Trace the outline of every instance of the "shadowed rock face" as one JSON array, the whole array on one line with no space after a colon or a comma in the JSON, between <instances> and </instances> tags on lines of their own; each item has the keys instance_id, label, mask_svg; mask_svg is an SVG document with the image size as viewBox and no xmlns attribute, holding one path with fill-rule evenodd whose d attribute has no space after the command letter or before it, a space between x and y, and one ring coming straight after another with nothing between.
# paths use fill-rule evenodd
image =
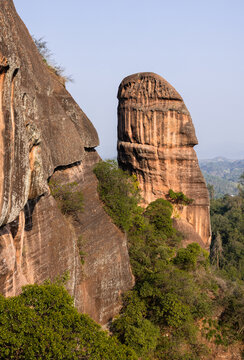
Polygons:
<instances>
[{"instance_id":1,"label":"shadowed rock face","mask_svg":"<svg viewBox=\"0 0 244 360\"><path fill-rule=\"evenodd\" d=\"M210 243L209 197L205 182L199 167L197 157L193 147L198 143L190 115L180 95L168 82L161 77L153 73L139 73L127 77L121 82L118 92L118 161L120 167L137 175L140 184L145 205L158 198L166 196L170 188L177 192L181 191L190 198L194 199L193 205L177 207L175 211L177 215L175 221L175 226L181 229L188 227L187 234L188 240L203 242L207 247ZM191 225L194 231L189 231L189 224Z\"/></svg>"},{"instance_id":2,"label":"shadowed rock face","mask_svg":"<svg viewBox=\"0 0 244 360\"><path fill-rule=\"evenodd\" d=\"M36 48L28 31L16 12L12 0L1 0L0 11L0 224L0 292L8 296L17 295L21 290L21 286L28 283L40 283L47 279L52 279L68 270L71 276L67 286L74 298L78 309L88 313L96 320L103 324L117 313L119 306L119 294L132 286L133 278L130 269L125 237L111 222L102 207L96 191L97 183L92 171L93 165L99 161L99 157L94 149L98 144L98 136L91 122L71 97L58 77L49 70ZM54 198L50 195L47 180L52 176L59 178L64 182L68 182L75 178L79 188L85 192L84 211L79 219L73 224L62 215ZM84 239L85 265L81 265L77 240L82 234Z\"/></svg>"}]
</instances>

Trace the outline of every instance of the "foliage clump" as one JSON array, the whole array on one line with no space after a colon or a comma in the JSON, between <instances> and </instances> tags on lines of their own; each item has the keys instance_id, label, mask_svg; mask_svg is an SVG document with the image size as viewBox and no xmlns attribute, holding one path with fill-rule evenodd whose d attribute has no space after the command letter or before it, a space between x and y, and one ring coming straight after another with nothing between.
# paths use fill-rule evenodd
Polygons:
<instances>
[{"instance_id":1,"label":"foliage clump","mask_svg":"<svg viewBox=\"0 0 244 360\"><path fill-rule=\"evenodd\" d=\"M32 37L34 42L44 62L47 66L50 71L56 75L63 84L67 82L73 82L73 78L69 75L65 75L65 71L63 67L57 64L52 58L52 54L47 45L47 41L45 41L43 37L39 38L38 39L33 36Z\"/></svg>"},{"instance_id":2,"label":"foliage clump","mask_svg":"<svg viewBox=\"0 0 244 360\"><path fill-rule=\"evenodd\" d=\"M132 214L136 212L138 201L139 203L139 189L136 177L127 175L129 174L122 171L118 166L116 161L112 160L98 163L94 169L94 172L99 181L98 189L101 200L104 201L106 211L112 218L117 226L127 232L132 224Z\"/></svg>"},{"instance_id":3,"label":"foliage clump","mask_svg":"<svg viewBox=\"0 0 244 360\"><path fill-rule=\"evenodd\" d=\"M149 220L149 223L153 226L154 232L158 236L164 236L167 238L171 237L175 232L175 231L172 225L172 218L171 218L173 210L173 206L166 200L159 198L148 205L145 212L144 213L145 218Z\"/></svg>"},{"instance_id":4,"label":"foliage clump","mask_svg":"<svg viewBox=\"0 0 244 360\"><path fill-rule=\"evenodd\" d=\"M168 197L169 201L170 201L175 204L188 205L192 204L193 203L193 199L189 198L182 192L174 192L171 188L168 193Z\"/></svg>"},{"instance_id":5,"label":"foliage clump","mask_svg":"<svg viewBox=\"0 0 244 360\"><path fill-rule=\"evenodd\" d=\"M145 302L140 298L136 292L130 290L124 297L124 309L121 315L114 320L112 324L111 330L116 334L119 340L134 349L139 356L150 353L156 348L160 335L160 331L159 327L153 324L152 322L145 318L147 312L147 308Z\"/></svg>"},{"instance_id":6,"label":"foliage clump","mask_svg":"<svg viewBox=\"0 0 244 360\"><path fill-rule=\"evenodd\" d=\"M66 184L63 184L57 181L51 179L49 183L49 186L51 194L55 199L57 201L62 213L65 215L70 215L74 216L78 213L83 211L83 193L75 188L77 188L77 183L75 182L70 183Z\"/></svg>"},{"instance_id":7,"label":"foliage clump","mask_svg":"<svg viewBox=\"0 0 244 360\"><path fill-rule=\"evenodd\" d=\"M6 298L0 295L0 359L31 360L38 359L73 360L77 359L102 360L136 360L137 357L134 352L124 345L120 344L115 338L110 336L98 325L86 315L78 313L73 304L73 300L62 285L59 283L47 283L43 285L29 285L24 287L22 294L16 297Z\"/></svg>"},{"instance_id":8,"label":"foliage clump","mask_svg":"<svg viewBox=\"0 0 244 360\"><path fill-rule=\"evenodd\" d=\"M210 209L212 232L211 257L211 261L217 268L222 270L230 279L235 280L235 279L244 280L244 198L242 184L242 177L240 178L239 195L233 196L226 195L219 199L212 200Z\"/></svg>"},{"instance_id":9,"label":"foliage clump","mask_svg":"<svg viewBox=\"0 0 244 360\"><path fill-rule=\"evenodd\" d=\"M223 311L220 318L220 324L224 331L226 338L232 340L239 340L244 341L244 252L244 172L240 177L240 182L238 187L239 191L239 195L233 196L226 195L221 198L212 200L210 209L212 232L212 240L210 256L212 265L217 269L219 275L226 279L226 288L223 290L225 294L222 300Z\"/></svg>"},{"instance_id":10,"label":"foliage clump","mask_svg":"<svg viewBox=\"0 0 244 360\"><path fill-rule=\"evenodd\" d=\"M195 243L191 243L185 248L181 248L178 250L176 255L173 261L177 266L184 270L196 270L197 266L202 266L207 267L209 263L209 256L208 252L200 247L199 244Z\"/></svg>"}]
</instances>

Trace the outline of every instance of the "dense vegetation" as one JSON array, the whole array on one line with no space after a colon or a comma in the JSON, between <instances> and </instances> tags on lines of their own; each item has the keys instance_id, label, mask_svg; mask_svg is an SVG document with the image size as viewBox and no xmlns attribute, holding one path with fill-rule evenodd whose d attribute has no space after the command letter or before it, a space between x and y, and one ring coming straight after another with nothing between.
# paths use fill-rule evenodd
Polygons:
<instances>
[{"instance_id":1,"label":"dense vegetation","mask_svg":"<svg viewBox=\"0 0 244 360\"><path fill-rule=\"evenodd\" d=\"M188 245L186 249L180 247L181 235L173 228L171 216L173 208L171 203L163 199L159 199L149 204L145 210L138 206L139 195L137 180L118 169L116 162L99 162L94 171L99 180L99 192L106 209L116 224L127 233L131 264L136 283L133 289L124 296L124 305L120 315L112 322L111 330L121 342L133 348L139 357L143 359L198 359L209 351L202 342L203 337L216 344L226 344L243 338L243 304L239 297L243 292L242 288L216 276L209 264L208 254L195 243ZM212 320L216 315L216 310L224 306L221 317L217 320ZM120 221L118 213L125 214L126 220ZM201 322L202 331L200 335L199 328Z\"/></svg>"},{"instance_id":2,"label":"dense vegetation","mask_svg":"<svg viewBox=\"0 0 244 360\"><path fill-rule=\"evenodd\" d=\"M66 291L62 281L48 282L41 286L31 285L24 287L21 295L7 299L0 295L0 359L43 359L122 360L126 359L157 360L193 360L209 358L211 346L225 346L237 342L237 349L244 340L244 290L243 286L244 232L243 208L244 204L244 174L239 187L239 195L235 197L227 196L217 200L212 200L211 214L213 231L213 240L210 265L208 253L195 242L185 248L181 247L182 236L173 228L171 216L174 204L187 205L191 199L185 198L184 194L171 191L169 201L158 199L150 204L145 209L139 206L140 196L137 179L119 169L114 161L98 163L94 170L99 182L98 190L105 208L115 223L127 236L131 263L135 281L135 287L123 295L123 307L120 313L111 324L111 335L101 330L99 326L87 316L78 313L73 304L73 300ZM52 193L64 214L72 215L83 210L83 195L77 189L75 183L63 185L55 181L49 183Z\"/></svg>"},{"instance_id":3,"label":"dense vegetation","mask_svg":"<svg viewBox=\"0 0 244 360\"><path fill-rule=\"evenodd\" d=\"M227 323L230 332L229 336L241 338L244 342L244 253L244 172L240 177L238 186L239 194L235 196L226 195L219 199L211 199L211 206L212 242L210 255L212 264L218 271L221 276L232 281L227 281L227 284L223 301L223 305L225 309L221 315L220 319L220 323Z\"/></svg>"},{"instance_id":4,"label":"dense vegetation","mask_svg":"<svg viewBox=\"0 0 244 360\"><path fill-rule=\"evenodd\" d=\"M214 189L214 196L218 199L226 194L233 195L238 195L238 184L240 176L244 170L244 160L229 160L221 157L210 160L199 160L200 167L205 178L207 184L213 185Z\"/></svg>"},{"instance_id":5,"label":"dense vegetation","mask_svg":"<svg viewBox=\"0 0 244 360\"><path fill-rule=\"evenodd\" d=\"M244 189L244 174L240 177L239 191L239 195L233 196L226 195L219 199L215 199L211 200L211 218L213 238L212 244L211 255L212 263L216 265L216 267L221 269L229 277L233 280L239 279L244 281Z\"/></svg>"},{"instance_id":6,"label":"dense vegetation","mask_svg":"<svg viewBox=\"0 0 244 360\"><path fill-rule=\"evenodd\" d=\"M137 358L133 351L118 342L115 338L110 336L105 332L92 320L87 315L79 314L73 304L73 300L60 282L52 283L47 283L41 286L33 285L24 286L22 294L16 297L6 298L0 295L0 359L29 360L35 359L52 360L85 359L102 360L135 360Z\"/></svg>"}]
</instances>

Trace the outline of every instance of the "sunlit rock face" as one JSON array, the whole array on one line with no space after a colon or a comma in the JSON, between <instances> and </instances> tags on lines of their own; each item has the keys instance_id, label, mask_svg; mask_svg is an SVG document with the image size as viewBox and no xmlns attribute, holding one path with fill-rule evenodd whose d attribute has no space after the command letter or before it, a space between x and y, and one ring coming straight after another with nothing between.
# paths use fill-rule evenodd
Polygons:
<instances>
[{"instance_id":1,"label":"sunlit rock face","mask_svg":"<svg viewBox=\"0 0 244 360\"><path fill-rule=\"evenodd\" d=\"M21 286L30 283L41 283L47 279L52 279L68 271L70 276L67 286L79 310L89 313L96 320L103 324L116 314L119 308L119 294L132 286L133 280L130 268L125 236L114 225L104 211L96 191L97 183L91 168L100 160L94 148L99 144L97 133L91 122L66 90L62 80L53 73L43 61L28 31L16 12L12 0L1 0L0 9L0 224L0 292L8 296L17 295L21 290ZM86 192L84 202L84 212L75 225L62 214L54 198L50 194L47 181L51 177L60 177L64 183L75 177L80 190ZM81 264L77 240L82 235L84 239L85 265Z\"/></svg>"},{"instance_id":2,"label":"sunlit rock face","mask_svg":"<svg viewBox=\"0 0 244 360\"><path fill-rule=\"evenodd\" d=\"M158 198L167 196L170 188L176 192L182 191L188 197L194 200L191 205L175 207L175 224L182 230L188 227L187 236L189 241L200 241L208 248L210 240L209 197L204 178L200 170L196 154L193 148L198 143L191 117L180 95L168 82L158 75L153 73L138 73L127 77L121 82L118 92L118 161L120 167L137 175L141 187L143 200L145 205ZM190 224L192 228L188 229Z\"/></svg>"}]
</instances>

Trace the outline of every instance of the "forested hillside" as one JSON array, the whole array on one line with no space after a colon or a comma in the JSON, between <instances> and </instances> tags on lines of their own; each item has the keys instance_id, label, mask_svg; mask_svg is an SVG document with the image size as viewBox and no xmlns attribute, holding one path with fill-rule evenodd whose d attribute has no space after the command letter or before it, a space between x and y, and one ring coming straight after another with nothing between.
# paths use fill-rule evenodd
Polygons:
<instances>
[{"instance_id":1,"label":"forested hillside","mask_svg":"<svg viewBox=\"0 0 244 360\"><path fill-rule=\"evenodd\" d=\"M239 194L235 196L226 195L219 199L211 199L211 213L212 235L212 240L211 255L212 261L218 268L223 270L227 276L234 280L241 279L239 280L244 280L244 172L239 181Z\"/></svg>"},{"instance_id":2,"label":"forested hillside","mask_svg":"<svg viewBox=\"0 0 244 360\"><path fill-rule=\"evenodd\" d=\"M136 281L134 288L128 293L124 295L124 305L120 315L112 324L111 329L121 342L132 348L141 359L215 359L214 346L220 350L222 346L226 350L235 344L235 350L238 354L242 347L241 343L244 339L244 312L243 303L244 293L242 280L236 285L237 277L233 276L234 283L225 273L220 272L220 264L216 264L215 257L211 266L208 255L197 243L192 243L185 248L181 247L182 236L172 226L172 204L165 200L159 199L149 204L145 210L138 205L140 195L136 178L129 176L117 167L116 162L102 162L95 167L95 173L99 180L99 195L104 202L105 207L115 223L127 234L131 262Z\"/></svg>"},{"instance_id":3,"label":"forested hillside","mask_svg":"<svg viewBox=\"0 0 244 360\"><path fill-rule=\"evenodd\" d=\"M213 159L207 160L199 160L199 164L207 184L213 185L214 189L214 197L218 198L226 194L233 195L238 195L238 183L240 175L244 172L244 160L230 160L222 157L218 157Z\"/></svg>"},{"instance_id":4,"label":"forested hillside","mask_svg":"<svg viewBox=\"0 0 244 360\"><path fill-rule=\"evenodd\" d=\"M209 254L196 243L192 243L185 248L182 247L183 236L173 228L172 219L173 203L160 198L148 205L146 209L139 206L140 193L136 177L131 176L119 169L115 161L108 161L97 164L94 171L99 181L98 192L106 210L112 220L127 236L131 265L135 280L135 287L122 296L123 306L120 313L109 325L110 335L103 330L85 315L79 314L73 305L73 301L64 288L62 282L48 283L40 286L32 285L25 287L21 296L9 299L0 296L0 359L58 359L108 360L112 359L169 360L212 360L224 356L229 359L241 359L244 351L244 270L244 221L243 217L244 197L244 181L239 188L239 195L235 197L226 196L222 199L213 200L211 214L213 230L213 240L210 259ZM182 206L188 206L190 200L183 194L177 197ZM171 195L178 195L171 190Z\"/></svg>"}]
</instances>

